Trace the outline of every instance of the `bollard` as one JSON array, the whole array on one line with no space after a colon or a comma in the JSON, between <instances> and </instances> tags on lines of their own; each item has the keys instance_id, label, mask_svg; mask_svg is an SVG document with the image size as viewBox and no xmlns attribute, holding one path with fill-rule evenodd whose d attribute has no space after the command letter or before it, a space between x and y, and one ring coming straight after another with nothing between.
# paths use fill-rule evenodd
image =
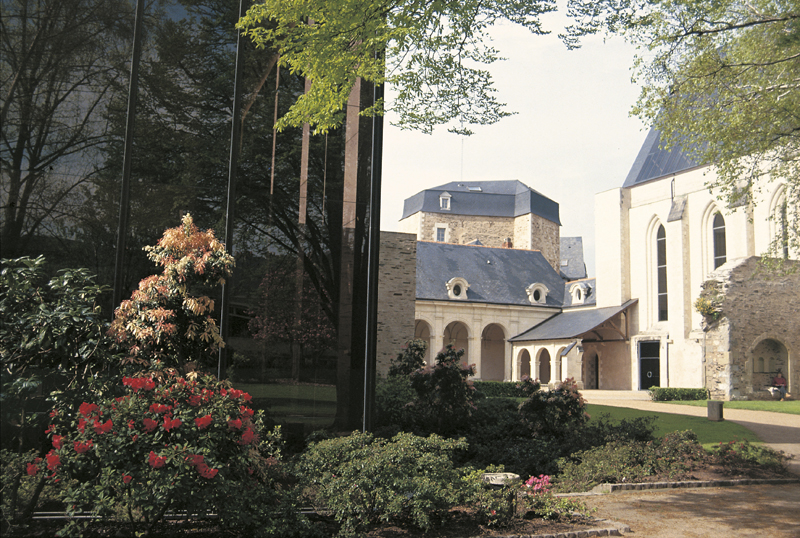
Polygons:
<instances>
[{"instance_id":1,"label":"bollard","mask_svg":"<svg viewBox=\"0 0 800 538\"><path fill-rule=\"evenodd\" d=\"M723 421L723 401L716 401L710 400L707 402L708 420L713 421Z\"/></svg>"}]
</instances>

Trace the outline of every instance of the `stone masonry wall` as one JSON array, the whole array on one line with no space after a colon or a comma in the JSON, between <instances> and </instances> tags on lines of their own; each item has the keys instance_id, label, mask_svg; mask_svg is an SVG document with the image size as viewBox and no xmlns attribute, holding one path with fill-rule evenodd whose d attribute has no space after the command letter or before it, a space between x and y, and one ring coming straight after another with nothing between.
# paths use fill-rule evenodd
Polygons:
<instances>
[{"instance_id":1,"label":"stone masonry wall","mask_svg":"<svg viewBox=\"0 0 800 538\"><path fill-rule=\"evenodd\" d=\"M506 238L514 238L513 224L509 218L499 217L487 217L437 213L424 213L421 219L421 232L420 241L435 241L436 224L445 224L447 228L448 243L459 244L466 244L478 239L484 246L501 247Z\"/></svg>"},{"instance_id":2,"label":"stone masonry wall","mask_svg":"<svg viewBox=\"0 0 800 538\"><path fill-rule=\"evenodd\" d=\"M388 371L390 362L399 352L402 346L414 336L416 285L416 234L391 232L381 232L378 291L377 352L377 372L384 376Z\"/></svg>"},{"instance_id":3,"label":"stone masonry wall","mask_svg":"<svg viewBox=\"0 0 800 538\"><path fill-rule=\"evenodd\" d=\"M530 214L531 226L530 224L531 249L541 251L545 258L556 271L560 272L560 232L559 225L538 215Z\"/></svg>"},{"instance_id":4,"label":"stone masonry wall","mask_svg":"<svg viewBox=\"0 0 800 538\"><path fill-rule=\"evenodd\" d=\"M713 272L710 278L720 283L722 318L706 330L706 381L714 399L761 399L767 394L764 390L765 380L775 374L754 372L755 349L766 340L780 343L788 354L788 364L779 358L779 365L785 365L782 369L789 382L789 391L797 393L800 389L800 303L797 299L800 286L800 262L786 262L784 269L793 269L794 272L771 273L759 267L759 258L754 257L736 261L732 261ZM771 346L779 350L782 346Z\"/></svg>"}]
</instances>

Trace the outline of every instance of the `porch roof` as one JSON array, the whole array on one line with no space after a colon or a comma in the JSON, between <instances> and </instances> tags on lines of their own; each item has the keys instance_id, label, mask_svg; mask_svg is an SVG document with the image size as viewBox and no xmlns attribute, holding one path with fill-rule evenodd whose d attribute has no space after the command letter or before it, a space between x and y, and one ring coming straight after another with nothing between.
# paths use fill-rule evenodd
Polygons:
<instances>
[{"instance_id":1,"label":"porch roof","mask_svg":"<svg viewBox=\"0 0 800 538\"><path fill-rule=\"evenodd\" d=\"M565 339L576 338L596 328L609 319L636 303L639 299L632 299L620 306L602 308L587 310L565 311L558 314L509 339L510 342L518 342Z\"/></svg>"}]
</instances>

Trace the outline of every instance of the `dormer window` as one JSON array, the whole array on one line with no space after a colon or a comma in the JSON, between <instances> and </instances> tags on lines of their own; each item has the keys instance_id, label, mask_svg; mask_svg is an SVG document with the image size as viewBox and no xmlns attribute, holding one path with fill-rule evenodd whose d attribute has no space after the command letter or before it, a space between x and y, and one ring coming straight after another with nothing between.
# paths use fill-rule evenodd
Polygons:
<instances>
[{"instance_id":1,"label":"dormer window","mask_svg":"<svg viewBox=\"0 0 800 538\"><path fill-rule=\"evenodd\" d=\"M463 277L454 277L445 284L448 292L448 296L450 299L461 300L467 300L467 290L470 288L468 283Z\"/></svg>"},{"instance_id":2,"label":"dormer window","mask_svg":"<svg viewBox=\"0 0 800 538\"><path fill-rule=\"evenodd\" d=\"M541 283L534 283L527 287L526 291L529 301L533 304L545 304L546 302L547 294L549 293L549 289L545 285Z\"/></svg>"},{"instance_id":3,"label":"dormer window","mask_svg":"<svg viewBox=\"0 0 800 538\"><path fill-rule=\"evenodd\" d=\"M451 206L450 202L451 196L448 192L443 192L439 197L440 209L445 210L450 210Z\"/></svg>"},{"instance_id":4,"label":"dormer window","mask_svg":"<svg viewBox=\"0 0 800 538\"><path fill-rule=\"evenodd\" d=\"M579 283L574 283L569 289L572 300L572 305L584 304L586 298L591 295L592 289L590 285L584 282Z\"/></svg>"}]
</instances>

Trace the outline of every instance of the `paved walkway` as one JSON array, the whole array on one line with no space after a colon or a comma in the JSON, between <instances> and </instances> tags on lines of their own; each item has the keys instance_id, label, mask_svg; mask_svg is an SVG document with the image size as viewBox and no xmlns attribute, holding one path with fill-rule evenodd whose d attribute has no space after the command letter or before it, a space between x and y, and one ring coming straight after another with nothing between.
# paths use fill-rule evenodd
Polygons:
<instances>
[{"instance_id":1,"label":"paved walkway","mask_svg":"<svg viewBox=\"0 0 800 538\"><path fill-rule=\"evenodd\" d=\"M743 426L751 430L768 446L794 456L789 462L789 471L800 477L800 415L725 408L723 403L723 418ZM632 408L641 410L697 416L707 416L707 408L672 404L661 402L651 402L648 391L618 391L584 390L580 392L588 403L603 405Z\"/></svg>"}]
</instances>

